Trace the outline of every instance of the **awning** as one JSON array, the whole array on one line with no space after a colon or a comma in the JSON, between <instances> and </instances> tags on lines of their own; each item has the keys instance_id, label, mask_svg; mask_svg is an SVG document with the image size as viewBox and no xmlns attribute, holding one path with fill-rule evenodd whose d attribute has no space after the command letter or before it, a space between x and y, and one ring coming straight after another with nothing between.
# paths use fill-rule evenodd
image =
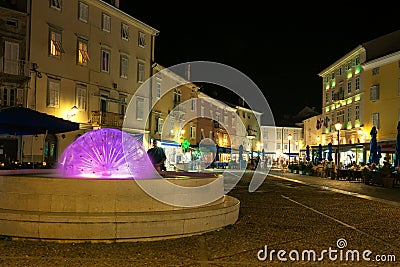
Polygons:
<instances>
[{"instance_id":1,"label":"awning","mask_svg":"<svg viewBox=\"0 0 400 267\"><path fill-rule=\"evenodd\" d=\"M20 107L8 107L0 109L0 133L6 134L19 135L51 134L67 132L79 130L79 123L72 122L55 116L33 110L28 108Z\"/></svg>"}]
</instances>

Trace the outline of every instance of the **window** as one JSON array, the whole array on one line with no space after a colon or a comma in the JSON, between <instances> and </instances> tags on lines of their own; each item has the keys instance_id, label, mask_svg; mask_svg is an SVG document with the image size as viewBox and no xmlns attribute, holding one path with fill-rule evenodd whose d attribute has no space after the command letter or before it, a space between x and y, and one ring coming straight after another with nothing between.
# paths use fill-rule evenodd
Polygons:
<instances>
[{"instance_id":1,"label":"window","mask_svg":"<svg viewBox=\"0 0 400 267\"><path fill-rule=\"evenodd\" d=\"M13 27L18 28L18 20L12 19L7 19L6 22L6 24Z\"/></svg>"},{"instance_id":2,"label":"window","mask_svg":"<svg viewBox=\"0 0 400 267\"><path fill-rule=\"evenodd\" d=\"M372 113L372 124L374 127L375 125L378 130L380 127L379 113Z\"/></svg>"},{"instance_id":3,"label":"window","mask_svg":"<svg viewBox=\"0 0 400 267\"><path fill-rule=\"evenodd\" d=\"M156 98L159 99L161 98L161 80L160 78L156 78Z\"/></svg>"},{"instance_id":4,"label":"window","mask_svg":"<svg viewBox=\"0 0 400 267\"><path fill-rule=\"evenodd\" d=\"M58 57L58 59L61 55L61 53L65 53L65 52L62 46L61 37L61 32L54 29L50 29L49 36L50 41L49 42L49 52L50 56Z\"/></svg>"},{"instance_id":5,"label":"window","mask_svg":"<svg viewBox=\"0 0 400 267\"><path fill-rule=\"evenodd\" d=\"M181 92L180 90L175 88L174 91L173 99L174 103L174 105L176 105L180 103L181 101Z\"/></svg>"},{"instance_id":6,"label":"window","mask_svg":"<svg viewBox=\"0 0 400 267\"><path fill-rule=\"evenodd\" d=\"M78 108L78 109L82 110L86 110L86 97L87 89L86 85L78 84L76 86L76 104Z\"/></svg>"},{"instance_id":7,"label":"window","mask_svg":"<svg viewBox=\"0 0 400 267\"><path fill-rule=\"evenodd\" d=\"M277 149L281 150L279 149L281 149L281 144L279 142L277 145Z\"/></svg>"},{"instance_id":8,"label":"window","mask_svg":"<svg viewBox=\"0 0 400 267\"><path fill-rule=\"evenodd\" d=\"M352 60L348 61L346 69L349 70L352 68L352 61L350 61Z\"/></svg>"},{"instance_id":9,"label":"window","mask_svg":"<svg viewBox=\"0 0 400 267\"><path fill-rule=\"evenodd\" d=\"M161 134L162 132L163 126L163 122L164 120L160 117L159 116L156 120L156 133L157 133Z\"/></svg>"},{"instance_id":10,"label":"window","mask_svg":"<svg viewBox=\"0 0 400 267\"><path fill-rule=\"evenodd\" d=\"M170 131L172 137L174 134L174 118L170 117Z\"/></svg>"},{"instance_id":11,"label":"window","mask_svg":"<svg viewBox=\"0 0 400 267\"><path fill-rule=\"evenodd\" d=\"M146 45L146 35L144 33L140 32L138 34L138 43L139 47L145 47Z\"/></svg>"},{"instance_id":12,"label":"window","mask_svg":"<svg viewBox=\"0 0 400 267\"><path fill-rule=\"evenodd\" d=\"M400 77L398 80L398 96L400 96Z\"/></svg>"},{"instance_id":13,"label":"window","mask_svg":"<svg viewBox=\"0 0 400 267\"><path fill-rule=\"evenodd\" d=\"M50 7L55 9L57 10L61 10L61 0L50 0Z\"/></svg>"},{"instance_id":14,"label":"window","mask_svg":"<svg viewBox=\"0 0 400 267\"><path fill-rule=\"evenodd\" d=\"M139 62L138 65L138 75L137 73L138 77L136 78L138 78L138 82L143 83L145 79L145 64L141 62Z\"/></svg>"},{"instance_id":15,"label":"window","mask_svg":"<svg viewBox=\"0 0 400 267\"><path fill-rule=\"evenodd\" d=\"M13 42L5 41L4 44L5 45L4 50L4 67L3 69L4 73L12 74L16 75L19 74L19 44Z\"/></svg>"},{"instance_id":16,"label":"window","mask_svg":"<svg viewBox=\"0 0 400 267\"><path fill-rule=\"evenodd\" d=\"M103 31L110 32L111 30L111 17L108 15L103 13L102 16L102 27Z\"/></svg>"},{"instance_id":17,"label":"window","mask_svg":"<svg viewBox=\"0 0 400 267\"><path fill-rule=\"evenodd\" d=\"M87 65L90 60L88 52L88 45L87 41L82 39L78 39L78 45L77 57L77 63L81 65Z\"/></svg>"},{"instance_id":18,"label":"window","mask_svg":"<svg viewBox=\"0 0 400 267\"><path fill-rule=\"evenodd\" d=\"M59 98L60 84L60 80L51 78L48 79L47 98L47 107L51 107L58 108L59 106Z\"/></svg>"},{"instance_id":19,"label":"window","mask_svg":"<svg viewBox=\"0 0 400 267\"><path fill-rule=\"evenodd\" d=\"M355 119L358 120L360 119L360 107L361 106L357 105L355 107Z\"/></svg>"},{"instance_id":20,"label":"window","mask_svg":"<svg viewBox=\"0 0 400 267\"><path fill-rule=\"evenodd\" d=\"M372 71L372 76L374 76L379 75L380 69L379 67L375 67L377 68L373 68Z\"/></svg>"},{"instance_id":21,"label":"window","mask_svg":"<svg viewBox=\"0 0 400 267\"><path fill-rule=\"evenodd\" d=\"M191 101L191 111L194 111L196 108L196 99L192 98Z\"/></svg>"},{"instance_id":22,"label":"window","mask_svg":"<svg viewBox=\"0 0 400 267\"><path fill-rule=\"evenodd\" d=\"M136 99L136 119L139 120L143 120L144 103L144 98L138 97Z\"/></svg>"},{"instance_id":23,"label":"window","mask_svg":"<svg viewBox=\"0 0 400 267\"><path fill-rule=\"evenodd\" d=\"M341 66L338 70L340 76L341 74L342 76L342 68Z\"/></svg>"},{"instance_id":24,"label":"window","mask_svg":"<svg viewBox=\"0 0 400 267\"><path fill-rule=\"evenodd\" d=\"M279 130L277 133L277 139L281 139L281 132Z\"/></svg>"},{"instance_id":25,"label":"window","mask_svg":"<svg viewBox=\"0 0 400 267\"><path fill-rule=\"evenodd\" d=\"M325 102L328 103L329 101L329 93L326 93L325 96Z\"/></svg>"},{"instance_id":26,"label":"window","mask_svg":"<svg viewBox=\"0 0 400 267\"><path fill-rule=\"evenodd\" d=\"M129 77L128 76L128 56L124 55L121 55L120 58L120 77L125 78Z\"/></svg>"},{"instance_id":27,"label":"window","mask_svg":"<svg viewBox=\"0 0 400 267\"><path fill-rule=\"evenodd\" d=\"M88 5L82 2L79 2L79 6L78 17L79 20L86 23L88 22Z\"/></svg>"},{"instance_id":28,"label":"window","mask_svg":"<svg viewBox=\"0 0 400 267\"><path fill-rule=\"evenodd\" d=\"M360 65L360 58L358 55L355 59L355 63L356 65Z\"/></svg>"},{"instance_id":29,"label":"window","mask_svg":"<svg viewBox=\"0 0 400 267\"><path fill-rule=\"evenodd\" d=\"M351 116L352 110L350 106L347 111L347 121L350 122L351 120Z\"/></svg>"},{"instance_id":30,"label":"window","mask_svg":"<svg viewBox=\"0 0 400 267\"><path fill-rule=\"evenodd\" d=\"M120 94L119 97L119 114L121 115L125 115L126 109L127 104L126 103L127 96L123 94Z\"/></svg>"},{"instance_id":31,"label":"window","mask_svg":"<svg viewBox=\"0 0 400 267\"><path fill-rule=\"evenodd\" d=\"M122 23L121 26L121 38L124 40L129 40L129 26L126 24Z\"/></svg>"},{"instance_id":32,"label":"window","mask_svg":"<svg viewBox=\"0 0 400 267\"><path fill-rule=\"evenodd\" d=\"M352 85L351 81L348 81L347 86L347 90L348 94L351 94L351 89L352 91L351 85Z\"/></svg>"},{"instance_id":33,"label":"window","mask_svg":"<svg viewBox=\"0 0 400 267\"><path fill-rule=\"evenodd\" d=\"M0 96L0 106L11 106L22 105L23 103L23 89L12 88L8 88L4 87L5 88L0 88L1 95Z\"/></svg>"},{"instance_id":34,"label":"window","mask_svg":"<svg viewBox=\"0 0 400 267\"><path fill-rule=\"evenodd\" d=\"M357 92L360 88L360 81L359 77L356 77L355 82L355 89Z\"/></svg>"},{"instance_id":35,"label":"window","mask_svg":"<svg viewBox=\"0 0 400 267\"><path fill-rule=\"evenodd\" d=\"M373 101L379 100L379 85L375 85L371 87L370 90L370 100Z\"/></svg>"},{"instance_id":36,"label":"window","mask_svg":"<svg viewBox=\"0 0 400 267\"><path fill-rule=\"evenodd\" d=\"M331 77L332 80L335 79L335 72L332 72Z\"/></svg>"},{"instance_id":37,"label":"window","mask_svg":"<svg viewBox=\"0 0 400 267\"><path fill-rule=\"evenodd\" d=\"M196 127L194 126L190 126L190 137L191 139L195 139L196 137Z\"/></svg>"},{"instance_id":38,"label":"window","mask_svg":"<svg viewBox=\"0 0 400 267\"><path fill-rule=\"evenodd\" d=\"M110 52L108 50L102 49L101 52L101 71L104 72L109 72L110 56Z\"/></svg>"},{"instance_id":39,"label":"window","mask_svg":"<svg viewBox=\"0 0 400 267\"><path fill-rule=\"evenodd\" d=\"M205 136L204 129L201 129L201 133L200 131L201 135L201 140L205 139Z\"/></svg>"}]
</instances>

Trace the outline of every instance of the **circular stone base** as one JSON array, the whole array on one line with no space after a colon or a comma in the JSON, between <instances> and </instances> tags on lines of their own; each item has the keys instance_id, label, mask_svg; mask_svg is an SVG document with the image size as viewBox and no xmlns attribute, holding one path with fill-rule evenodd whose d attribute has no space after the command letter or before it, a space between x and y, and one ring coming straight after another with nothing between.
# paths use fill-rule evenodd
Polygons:
<instances>
[{"instance_id":1,"label":"circular stone base","mask_svg":"<svg viewBox=\"0 0 400 267\"><path fill-rule=\"evenodd\" d=\"M235 198L226 195L215 201L206 205L191 208L171 206L156 200L144 192L134 180L98 180L44 177L36 176L0 176L0 235L7 236L18 239L32 239L67 242L92 241L132 241L155 240L180 237L207 232L219 229L227 225L233 224L238 220L240 202ZM180 179L171 179L172 182L184 186L191 187L209 183L222 177L187 177ZM150 179L152 183L158 181Z\"/></svg>"}]
</instances>

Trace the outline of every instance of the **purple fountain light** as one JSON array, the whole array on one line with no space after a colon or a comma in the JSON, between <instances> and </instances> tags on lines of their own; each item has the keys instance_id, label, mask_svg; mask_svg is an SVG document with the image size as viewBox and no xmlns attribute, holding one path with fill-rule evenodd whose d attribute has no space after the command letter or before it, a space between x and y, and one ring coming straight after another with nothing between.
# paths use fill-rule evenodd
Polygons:
<instances>
[{"instance_id":1,"label":"purple fountain light","mask_svg":"<svg viewBox=\"0 0 400 267\"><path fill-rule=\"evenodd\" d=\"M158 177L143 147L136 139L126 132L117 129L107 128L103 128L85 133L68 146L61 157L59 168L60 174L66 177L115 179L128 178L140 179Z\"/></svg>"}]
</instances>

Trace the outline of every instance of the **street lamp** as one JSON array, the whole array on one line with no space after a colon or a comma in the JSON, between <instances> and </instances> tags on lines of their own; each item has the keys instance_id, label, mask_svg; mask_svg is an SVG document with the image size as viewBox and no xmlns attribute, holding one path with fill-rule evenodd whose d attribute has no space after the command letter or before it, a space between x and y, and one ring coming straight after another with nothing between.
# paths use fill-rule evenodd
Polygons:
<instances>
[{"instance_id":1,"label":"street lamp","mask_svg":"<svg viewBox=\"0 0 400 267\"><path fill-rule=\"evenodd\" d=\"M289 165L291 161L290 148L290 142L292 138L292 135L290 134L288 134L288 143L289 147L288 145L289 157Z\"/></svg>"},{"instance_id":2,"label":"street lamp","mask_svg":"<svg viewBox=\"0 0 400 267\"><path fill-rule=\"evenodd\" d=\"M338 133L338 138L337 153L337 162L336 160L337 166L339 166L340 158L340 152L339 148L340 142L340 131L342 127L342 124L339 122L337 122L334 126Z\"/></svg>"}]
</instances>

